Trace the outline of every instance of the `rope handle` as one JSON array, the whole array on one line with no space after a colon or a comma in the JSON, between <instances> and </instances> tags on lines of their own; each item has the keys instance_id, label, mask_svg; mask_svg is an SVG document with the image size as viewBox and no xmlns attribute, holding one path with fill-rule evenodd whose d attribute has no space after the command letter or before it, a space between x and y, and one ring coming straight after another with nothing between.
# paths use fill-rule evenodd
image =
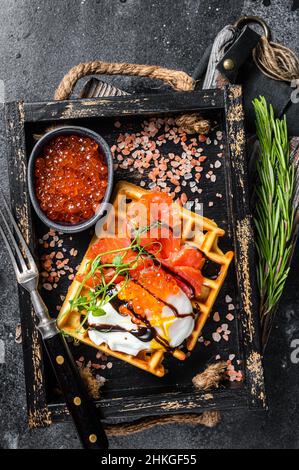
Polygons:
<instances>
[{"instance_id":1,"label":"rope handle","mask_svg":"<svg viewBox=\"0 0 299 470\"><path fill-rule=\"evenodd\" d=\"M185 71L173 70L156 65L148 65L124 63L111 63L99 61L91 61L93 62L82 63L75 66L66 74L60 83L55 93L54 98L56 100L67 100L71 95L77 82L83 77L96 74L115 75L124 75L146 77L156 80L160 80L169 85L176 91L192 91L195 87L195 81Z\"/></svg>"},{"instance_id":2,"label":"rope handle","mask_svg":"<svg viewBox=\"0 0 299 470\"><path fill-rule=\"evenodd\" d=\"M217 426L221 420L221 416L219 411L212 410L210 411L206 411L201 414L191 414L193 413L183 414L165 415L156 417L144 418L134 422L115 425L105 425L105 430L108 436L126 436L131 434L145 431L159 425L182 424L201 425L210 428Z\"/></svg>"},{"instance_id":3,"label":"rope handle","mask_svg":"<svg viewBox=\"0 0 299 470\"><path fill-rule=\"evenodd\" d=\"M82 63L75 66L66 74L60 83L54 95L54 99L60 101L69 99L77 82L82 78L89 75L99 74L114 75L125 75L145 77L157 80L160 80L169 85L176 91L192 91L195 87L195 80L183 71L169 69L155 65L149 65L122 63L110 63L99 61ZM178 117L176 123L180 126L189 134L199 133L200 134L207 134L210 129L210 123L207 119L203 119L198 113L189 113Z\"/></svg>"},{"instance_id":4,"label":"rope handle","mask_svg":"<svg viewBox=\"0 0 299 470\"><path fill-rule=\"evenodd\" d=\"M181 423L202 425L210 428L214 427L220 422L221 416L219 412L214 409L209 411L204 411L200 414L190 413L182 414L164 415L145 418L129 423L125 423L105 426L106 433L110 436L123 436L149 429L158 425L165 425ZM209 365L204 371L196 375L192 380L195 389L207 392L212 389L218 388L223 381L227 379L227 363L223 360ZM85 383L90 395L94 399L98 399L100 395L100 384L93 376L89 367L83 367L79 369L81 376Z\"/></svg>"}]
</instances>

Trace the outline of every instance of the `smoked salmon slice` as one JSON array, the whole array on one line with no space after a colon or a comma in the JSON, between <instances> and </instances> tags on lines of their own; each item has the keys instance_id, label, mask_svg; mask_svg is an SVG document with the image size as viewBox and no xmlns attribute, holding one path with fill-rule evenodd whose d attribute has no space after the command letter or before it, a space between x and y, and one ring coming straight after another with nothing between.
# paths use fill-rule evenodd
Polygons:
<instances>
[{"instance_id":1,"label":"smoked salmon slice","mask_svg":"<svg viewBox=\"0 0 299 470\"><path fill-rule=\"evenodd\" d=\"M202 269L205 262L205 258L201 252L196 248L186 244L181 247L179 251L174 252L168 257L168 261L174 266L188 266L192 267L196 269Z\"/></svg>"},{"instance_id":2,"label":"smoked salmon slice","mask_svg":"<svg viewBox=\"0 0 299 470\"><path fill-rule=\"evenodd\" d=\"M176 276L177 281L184 292L185 292L190 299L192 296L199 297L201 293L203 281L203 277L201 271L205 262L205 257L197 248L186 244L182 244L181 237L175 236L176 218L175 207L171 197L166 194L158 192L144 194L132 207L131 216L137 210L138 204L143 205L146 211L146 221L149 229L140 233L140 243L148 253L154 256L159 263L172 274ZM129 215L128 223L135 223L140 228L140 220L134 218L131 220ZM158 225L154 222L161 222Z\"/></svg>"},{"instance_id":3,"label":"smoked salmon slice","mask_svg":"<svg viewBox=\"0 0 299 470\"><path fill-rule=\"evenodd\" d=\"M137 255L131 250L129 248L131 244L131 239L127 238L107 237L109 238L99 238L92 246L88 251L87 257L91 259L95 259L97 255L102 255L101 258L103 264L112 263L116 256L120 255L123 256L124 254L124 262L126 262L131 258Z\"/></svg>"},{"instance_id":4,"label":"smoked salmon slice","mask_svg":"<svg viewBox=\"0 0 299 470\"><path fill-rule=\"evenodd\" d=\"M174 266L173 269L175 273L179 275L182 279L190 285L191 285L194 290L194 296L198 299L202 291L203 281L203 275L202 275L200 270L189 266Z\"/></svg>"}]
</instances>

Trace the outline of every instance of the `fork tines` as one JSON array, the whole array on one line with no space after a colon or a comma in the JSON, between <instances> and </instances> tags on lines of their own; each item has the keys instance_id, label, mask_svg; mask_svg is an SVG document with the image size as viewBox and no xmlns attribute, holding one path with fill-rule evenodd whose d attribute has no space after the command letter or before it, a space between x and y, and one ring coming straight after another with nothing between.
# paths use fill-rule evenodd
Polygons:
<instances>
[{"instance_id":1,"label":"fork tines","mask_svg":"<svg viewBox=\"0 0 299 470\"><path fill-rule=\"evenodd\" d=\"M3 239L11 259L18 281L22 274L26 274L30 273L34 274L38 272L35 262L19 228L10 210L7 202L3 194L2 190L0 190L1 201L3 202L3 211L0 207L0 233ZM9 224L13 226L14 234L11 229Z\"/></svg>"}]
</instances>

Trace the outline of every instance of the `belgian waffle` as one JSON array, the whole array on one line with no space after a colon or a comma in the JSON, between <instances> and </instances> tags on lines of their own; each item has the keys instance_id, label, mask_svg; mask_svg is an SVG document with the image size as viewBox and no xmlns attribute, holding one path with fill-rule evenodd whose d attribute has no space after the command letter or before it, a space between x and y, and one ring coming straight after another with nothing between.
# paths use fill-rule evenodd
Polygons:
<instances>
[{"instance_id":1,"label":"belgian waffle","mask_svg":"<svg viewBox=\"0 0 299 470\"><path fill-rule=\"evenodd\" d=\"M233 252L223 253L218 246L218 238L223 236L225 232L217 226L215 222L179 206L177 208L183 229L181 238L199 249L204 254L206 258L218 264L220 268L217 278L213 280L205 277L203 281L203 292L200 298L193 301L194 310L199 312L196 321L194 330L187 340L187 348L191 351L195 346L204 325L207 320L219 292L226 276L229 265L233 257ZM78 311L70 309L70 300L74 299L80 285L79 281L75 279L71 285L57 320L59 328L69 335L84 343L115 357L160 377L166 373L162 363L166 352L163 348L155 350L140 352L136 357L125 353L113 351L104 343L98 346L90 340L86 331L80 330L81 315ZM126 213L127 205L139 200L147 191L130 183L121 182L116 185L112 201L116 226L121 226ZM90 260L86 254L81 263L78 274L84 274L90 265ZM176 348L172 353L178 360L183 360L187 357L182 350ZM125 197L125 207L123 203L120 210L119 203L121 197ZM98 236L94 236L90 244L89 249L95 242ZM201 230L194 230L195 227L201 227ZM106 223L109 224L109 214Z\"/></svg>"}]
</instances>

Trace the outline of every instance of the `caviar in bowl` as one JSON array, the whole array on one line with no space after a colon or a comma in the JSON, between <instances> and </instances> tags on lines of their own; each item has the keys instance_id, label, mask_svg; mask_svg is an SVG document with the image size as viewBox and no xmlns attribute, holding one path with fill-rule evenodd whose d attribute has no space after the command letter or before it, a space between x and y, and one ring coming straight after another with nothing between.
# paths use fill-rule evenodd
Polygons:
<instances>
[{"instance_id":1,"label":"caviar in bowl","mask_svg":"<svg viewBox=\"0 0 299 470\"><path fill-rule=\"evenodd\" d=\"M39 218L47 225L56 230L67 233L77 233L87 229L92 226L102 217L111 194L113 182L113 162L110 147L102 137L93 131L86 128L70 126L55 129L45 134L34 147L29 159L28 168L28 182L29 192L32 204Z\"/></svg>"}]
</instances>

